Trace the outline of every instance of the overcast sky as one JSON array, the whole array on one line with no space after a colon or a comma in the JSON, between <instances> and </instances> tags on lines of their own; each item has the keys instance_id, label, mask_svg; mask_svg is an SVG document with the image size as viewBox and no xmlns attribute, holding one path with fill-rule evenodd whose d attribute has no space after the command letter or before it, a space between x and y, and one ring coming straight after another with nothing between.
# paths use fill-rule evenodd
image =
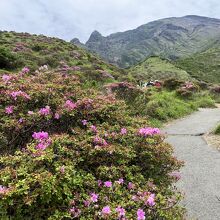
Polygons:
<instances>
[{"instance_id":1,"label":"overcast sky","mask_svg":"<svg viewBox=\"0 0 220 220\"><path fill-rule=\"evenodd\" d=\"M211 17L220 18L220 0L0 0L0 30L4 30L22 32L26 32L58 37L67 40L77 37L84 42L88 39L92 31L97 30L105 36L112 33L135 28L150 21L162 18L174 16L195 15L201 15Z\"/></svg>"}]
</instances>

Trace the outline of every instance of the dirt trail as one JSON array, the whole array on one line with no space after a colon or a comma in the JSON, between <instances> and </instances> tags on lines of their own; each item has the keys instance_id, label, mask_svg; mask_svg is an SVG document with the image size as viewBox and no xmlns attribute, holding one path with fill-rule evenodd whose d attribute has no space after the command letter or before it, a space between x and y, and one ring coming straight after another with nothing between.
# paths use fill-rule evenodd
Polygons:
<instances>
[{"instance_id":1,"label":"dirt trail","mask_svg":"<svg viewBox=\"0 0 220 220\"><path fill-rule=\"evenodd\" d=\"M185 198L182 204L186 207L188 214L187 219L212 220L220 220L220 152L207 144L203 137L204 134L212 130L220 121L220 108L214 109L201 109L197 112L181 120L175 121L164 128L164 132L168 134L167 142L174 146L176 158L185 161L185 165L181 170L182 179L178 182L177 186L181 191L185 192Z\"/></svg>"}]
</instances>

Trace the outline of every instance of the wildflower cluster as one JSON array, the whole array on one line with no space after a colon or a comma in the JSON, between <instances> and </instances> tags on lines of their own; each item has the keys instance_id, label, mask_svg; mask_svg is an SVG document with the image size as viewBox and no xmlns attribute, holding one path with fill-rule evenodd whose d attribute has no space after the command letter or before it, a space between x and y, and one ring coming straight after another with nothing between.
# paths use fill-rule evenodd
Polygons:
<instances>
[{"instance_id":1,"label":"wildflower cluster","mask_svg":"<svg viewBox=\"0 0 220 220\"><path fill-rule=\"evenodd\" d=\"M43 151L51 144L51 139L50 141L49 136L47 132L42 131L40 132L33 132L35 133L31 136L36 140L37 140L37 145L35 147L36 150Z\"/></svg>"}]
</instances>

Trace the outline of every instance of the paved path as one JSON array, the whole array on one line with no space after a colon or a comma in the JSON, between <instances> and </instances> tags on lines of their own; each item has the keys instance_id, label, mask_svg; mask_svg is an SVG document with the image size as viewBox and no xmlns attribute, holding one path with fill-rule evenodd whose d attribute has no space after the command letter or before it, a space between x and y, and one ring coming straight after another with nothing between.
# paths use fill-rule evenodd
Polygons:
<instances>
[{"instance_id":1,"label":"paved path","mask_svg":"<svg viewBox=\"0 0 220 220\"><path fill-rule=\"evenodd\" d=\"M185 165L181 170L182 179L178 182L177 186L181 191L185 192L185 198L182 204L186 207L188 214L187 219L212 220L220 220L220 152L209 146L207 144L201 135L208 132L220 122L220 107L215 109L202 109L188 117L170 124L166 126L164 130L168 135L167 141L174 147L177 158L181 160L185 161Z\"/></svg>"}]
</instances>

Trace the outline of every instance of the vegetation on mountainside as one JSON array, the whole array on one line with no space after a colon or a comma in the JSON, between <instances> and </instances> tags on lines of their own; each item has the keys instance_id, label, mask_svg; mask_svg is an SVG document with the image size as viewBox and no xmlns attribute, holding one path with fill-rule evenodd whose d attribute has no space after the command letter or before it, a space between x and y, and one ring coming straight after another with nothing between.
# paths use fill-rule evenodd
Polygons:
<instances>
[{"instance_id":1,"label":"vegetation on mountainside","mask_svg":"<svg viewBox=\"0 0 220 220\"><path fill-rule=\"evenodd\" d=\"M172 184L180 178L178 171L182 164L173 155L172 147L164 142L164 138L159 129L151 127L150 121L143 115L135 113L131 106L143 92L133 86L134 92L126 101L125 96L119 97L113 92L108 93L102 85L109 82L117 84L116 80L120 79L121 73L117 68L109 65L75 46L58 39L26 34L21 34L2 32L0 36L2 46L8 55L3 56L0 74L1 93L0 100L0 144L1 148L0 165L0 206L2 219L97 219L171 219L182 219L183 211L178 204L181 197Z\"/></svg>"},{"instance_id":2,"label":"vegetation on mountainside","mask_svg":"<svg viewBox=\"0 0 220 220\"><path fill-rule=\"evenodd\" d=\"M202 80L206 82L213 83L220 83L220 62L219 64L220 58L220 46L219 42L213 44L212 47L202 52L193 55L187 58L184 58L176 61L176 66L181 68L185 70L193 77L199 80Z\"/></svg>"},{"instance_id":3,"label":"vegetation on mountainside","mask_svg":"<svg viewBox=\"0 0 220 220\"><path fill-rule=\"evenodd\" d=\"M8 70L13 72L20 69L24 66L28 66L31 71L35 71L41 66L48 65L52 68L58 68L59 71L65 71L66 68L69 71L73 71L80 76L80 80L85 83L95 81L92 83L113 81L118 79L125 74L124 71L119 69L112 65L107 64L100 59L70 43L64 41L56 38L49 38L45 36L41 35L39 36L26 33L0 32L0 69Z\"/></svg>"},{"instance_id":4,"label":"vegetation on mountainside","mask_svg":"<svg viewBox=\"0 0 220 220\"><path fill-rule=\"evenodd\" d=\"M106 37L102 36L98 31L94 31L85 45L86 48L96 53L109 62L124 68L130 67L144 60L148 57L154 55L163 57L174 60L181 57L185 57L204 50L212 46L212 42L217 39L219 39L220 33L220 20L216 19L198 16L187 16L183 17L162 19L148 23L137 28L136 29L112 34ZM74 42L77 42L75 38Z\"/></svg>"},{"instance_id":5,"label":"vegetation on mountainside","mask_svg":"<svg viewBox=\"0 0 220 220\"><path fill-rule=\"evenodd\" d=\"M131 79L133 77L135 81L140 82L146 82L152 80L165 80L171 78L175 78L181 80L186 80L184 81L190 80L190 78L189 74L185 71L181 69L176 67L170 62L168 60L162 59L158 57L151 57L129 69L128 70L129 74L128 74Z\"/></svg>"}]
</instances>

